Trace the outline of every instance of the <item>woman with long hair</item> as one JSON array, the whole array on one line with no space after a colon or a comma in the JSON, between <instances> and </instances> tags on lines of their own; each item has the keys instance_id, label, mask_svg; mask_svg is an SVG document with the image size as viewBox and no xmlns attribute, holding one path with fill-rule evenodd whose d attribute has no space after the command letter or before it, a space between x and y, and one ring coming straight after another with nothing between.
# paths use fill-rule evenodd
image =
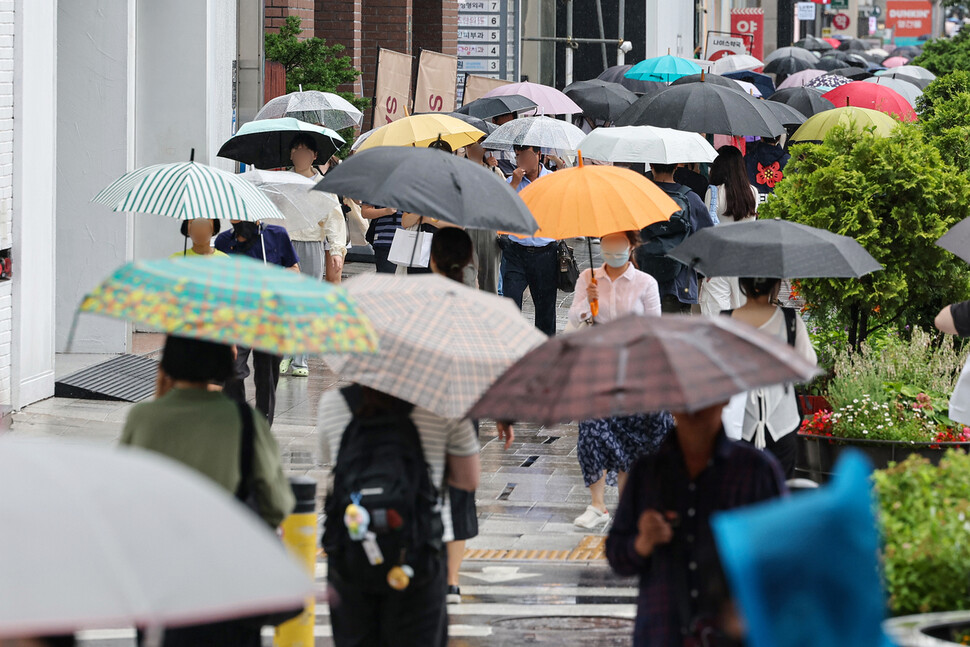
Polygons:
<instances>
[{"instance_id":1,"label":"woman with long hair","mask_svg":"<svg viewBox=\"0 0 970 647\"><path fill-rule=\"evenodd\" d=\"M577 445L577 455L586 485L590 490L591 502L583 513L573 521L576 526L588 529L610 522L610 515L605 503L605 488L607 484L623 488L628 470L639 457L655 452L674 424L669 413L663 412L580 421ZM572 305L569 311L569 324L574 328L609 321L625 315L661 316L661 302L658 283L652 276L637 269L634 260L634 251L640 240L639 232L626 230L601 237L600 250L605 263L594 270L584 270L578 278ZM597 302L597 314L593 314L592 302Z\"/></svg>"},{"instance_id":2,"label":"woman with long hair","mask_svg":"<svg viewBox=\"0 0 970 647\"><path fill-rule=\"evenodd\" d=\"M740 150L733 146L722 146L718 151L718 156L711 165L710 184L705 201L715 222L719 224L747 221L757 217L758 190L749 183L743 156ZM708 277L701 282L699 298L698 302L702 313L708 315L718 315L721 311L738 308L743 302L743 296L736 277Z\"/></svg>"}]
</instances>

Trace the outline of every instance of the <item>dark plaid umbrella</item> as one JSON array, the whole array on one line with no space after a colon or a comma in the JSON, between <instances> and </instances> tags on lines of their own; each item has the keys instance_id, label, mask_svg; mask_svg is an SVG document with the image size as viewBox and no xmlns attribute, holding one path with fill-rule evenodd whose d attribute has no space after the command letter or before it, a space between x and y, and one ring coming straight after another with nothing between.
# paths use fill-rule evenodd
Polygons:
<instances>
[{"instance_id":1,"label":"dark plaid umbrella","mask_svg":"<svg viewBox=\"0 0 970 647\"><path fill-rule=\"evenodd\" d=\"M700 133L745 136L775 137L785 132L784 126L764 103L739 90L704 82L672 86L652 97L641 98L617 119L615 126L648 125Z\"/></svg>"},{"instance_id":2,"label":"dark plaid umbrella","mask_svg":"<svg viewBox=\"0 0 970 647\"><path fill-rule=\"evenodd\" d=\"M797 72L808 69L814 69L818 61L808 62L802 58L792 56L788 56L774 59L767 63L764 69L765 73L771 73L775 74L779 77L786 77Z\"/></svg>"},{"instance_id":3,"label":"dark plaid umbrella","mask_svg":"<svg viewBox=\"0 0 970 647\"><path fill-rule=\"evenodd\" d=\"M571 421L666 410L692 412L730 399L733 395L767 385L808 381L818 370L783 343L729 317L649 316L630 315L580 332L551 339L527 354L501 376L470 411L468 417L526 421L549 425Z\"/></svg>"},{"instance_id":4,"label":"dark plaid umbrella","mask_svg":"<svg viewBox=\"0 0 970 647\"><path fill-rule=\"evenodd\" d=\"M943 236L935 243L942 248L951 252L966 262L970 263L970 218L961 221L954 226Z\"/></svg>"},{"instance_id":5,"label":"dark plaid umbrella","mask_svg":"<svg viewBox=\"0 0 970 647\"><path fill-rule=\"evenodd\" d=\"M538 229L538 224L515 191L492 172L469 160L428 148L396 146L382 146L358 152L325 175L315 189L382 206L392 207L426 217L440 219L463 227L531 234Z\"/></svg>"},{"instance_id":6,"label":"dark plaid umbrella","mask_svg":"<svg viewBox=\"0 0 970 647\"><path fill-rule=\"evenodd\" d=\"M779 120L784 126L796 126L800 125L806 121L808 117L796 109L782 102L769 101L765 101L765 105Z\"/></svg>"},{"instance_id":7,"label":"dark plaid umbrella","mask_svg":"<svg viewBox=\"0 0 970 647\"><path fill-rule=\"evenodd\" d=\"M637 94L644 95L648 95L653 94L667 87L663 82L645 81L629 78L624 75L634 66L630 65L617 65L609 68L600 73L597 78L604 81L618 83L629 90Z\"/></svg>"},{"instance_id":8,"label":"dark plaid umbrella","mask_svg":"<svg viewBox=\"0 0 970 647\"><path fill-rule=\"evenodd\" d=\"M583 115L591 119L612 122L639 98L632 91L617 83L595 79L593 80L574 82L562 91L583 109Z\"/></svg>"},{"instance_id":9,"label":"dark plaid umbrella","mask_svg":"<svg viewBox=\"0 0 970 647\"><path fill-rule=\"evenodd\" d=\"M823 111L835 108L832 102L822 97L823 91L817 88L794 87L778 90L768 98L769 101L782 103L788 105L809 117Z\"/></svg>"},{"instance_id":10,"label":"dark plaid umbrella","mask_svg":"<svg viewBox=\"0 0 970 647\"><path fill-rule=\"evenodd\" d=\"M753 84L763 96L768 96L775 91L775 86L771 77L765 74L745 70L741 71L731 72L722 75L726 78L745 82Z\"/></svg>"},{"instance_id":11,"label":"dark plaid umbrella","mask_svg":"<svg viewBox=\"0 0 970 647\"><path fill-rule=\"evenodd\" d=\"M520 95L504 95L492 97L484 97L471 102L457 109L456 112L472 116L484 120L492 119L497 116L537 109L537 104L532 100Z\"/></svg>"},{"instance_id":12,"label":"dark plaid umbrella","mask_svg":"<svg viewBox=\"0 0 970 647\"><path fill-rule=\"evenodd\" d=\"M670 252L669 256L689 265L705 276L736 276L779 278L859 277L883 268L855 239L824 230L786 221L776 219L751 221L700 230Z\"/></svg>"}]
</instances>

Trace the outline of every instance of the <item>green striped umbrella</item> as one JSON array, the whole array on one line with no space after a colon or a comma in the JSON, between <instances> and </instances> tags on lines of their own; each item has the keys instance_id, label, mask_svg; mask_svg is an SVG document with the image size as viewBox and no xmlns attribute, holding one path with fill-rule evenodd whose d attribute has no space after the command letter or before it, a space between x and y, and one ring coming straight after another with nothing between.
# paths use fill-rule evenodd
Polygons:
<instances>
[{"instance_id":1,"label":"green striped umbrella","mask_svg":"<svg viewBox=\"0 0 970 647\"><path fill-rule=\"evenodd\" d=\"M148 166L127 173L97 194L92 201L109 207L116 212L128 211L158 214L182 220L203 218L254 221L266 219L283 219L282 215L269 199L250 183L236 175L200 163L184 162Z\"/></svg>"},{"instance_id":2,"label":"green striped umbrella","mask_svg":"<svg viewBox=\"0 0 970 647\"><path fill-rule=\"evenodd\" d=\"M244 256L224 257L183 257L138 261L122 266L84 298L79 310L137 322L171 334L243 346L281 355L304 353L367 353L376 351L377 337L370 323L344 289L273 265L267 265Z\"/></svg>"}]
</instances>

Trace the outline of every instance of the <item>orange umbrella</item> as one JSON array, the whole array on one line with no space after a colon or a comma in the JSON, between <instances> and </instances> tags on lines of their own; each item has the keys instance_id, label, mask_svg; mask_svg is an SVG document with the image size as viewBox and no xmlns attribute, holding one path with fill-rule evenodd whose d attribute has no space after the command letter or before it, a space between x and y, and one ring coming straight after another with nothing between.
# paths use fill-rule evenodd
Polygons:
<instances>
[{"instance_id":1,"label":"orange umbrella","mask_svg":"<svg viewBox=\"0 0 970 647\"><path fill-rule=\"evenodd\" d=\"M585 166L580 152L578 166L558 171L538 179L522 190L519 194L541 227L534 236L558 239L577 237L599 237L618 232L640 230L652 224L668 219L681 208L655 184L638 173L621 167L596 165ZM597 306L591 303L592 314L596 316Z\"/></svg>"}]
</instances>

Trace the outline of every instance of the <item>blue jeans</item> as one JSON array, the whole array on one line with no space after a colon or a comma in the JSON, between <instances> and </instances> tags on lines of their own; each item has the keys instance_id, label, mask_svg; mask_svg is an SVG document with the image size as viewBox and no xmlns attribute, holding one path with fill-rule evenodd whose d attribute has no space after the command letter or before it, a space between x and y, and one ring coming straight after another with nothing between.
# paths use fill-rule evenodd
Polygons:
<instances>
[{"instance_id":1,"label":"blue jeans","mask_svg":"<svg viewBox=\"0 0 970 647\"><path fill-rule=\"evenodd\" d=\"M528 287L535 307L535 326L549 336L556 335L556 307L558 276L557 244L552 243L542 247L527 247L515 242L509 241L503 252L502 291L503 295L512 299L521 310L524 290Z\"/></svg>"}]
</instances>

